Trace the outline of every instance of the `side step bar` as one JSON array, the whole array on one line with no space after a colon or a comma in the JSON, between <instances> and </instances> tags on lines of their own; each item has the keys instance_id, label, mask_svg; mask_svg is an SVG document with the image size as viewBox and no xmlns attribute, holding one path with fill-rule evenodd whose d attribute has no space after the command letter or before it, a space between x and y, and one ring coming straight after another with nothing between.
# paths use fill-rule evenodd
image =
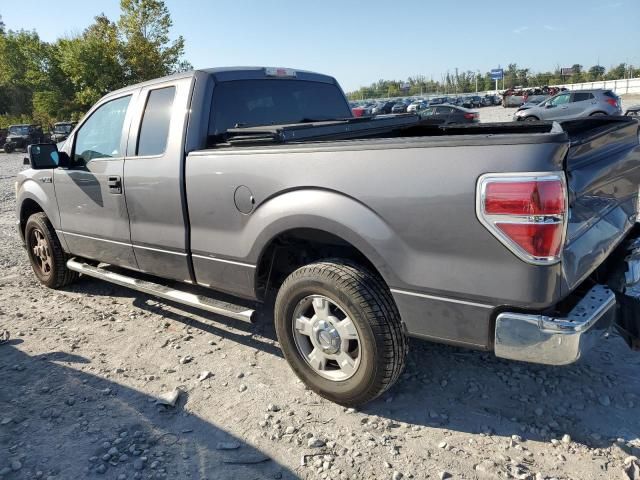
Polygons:
<instances>
[{"instance_id":1,"label":"side step bar","mask_svg":"<svg viewBox=\"0 0 640 480\"><path fill-rule=\"evenodd\" d=\"M67 263L67 268L85 275L93 277L126 287L154 296L173 301L245 322L252 322L254 310L241 306L175 289L159 284L116 273L105 269L80 262L71 258Z\"/></svg>"}]
</instances>

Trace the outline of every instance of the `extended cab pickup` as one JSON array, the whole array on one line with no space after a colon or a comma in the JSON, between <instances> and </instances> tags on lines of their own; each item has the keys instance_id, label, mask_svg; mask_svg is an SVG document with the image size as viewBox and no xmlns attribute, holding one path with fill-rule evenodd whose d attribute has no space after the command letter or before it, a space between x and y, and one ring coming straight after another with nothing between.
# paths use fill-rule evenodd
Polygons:
<instances>
[{"instance_id":1,"label":"extended cab pickup","mask_svg":"<svg viewBox=\"0 0 640 480\"><path fill-rule=\"evenodd\" d=\"M601 117L558 123L539 122L441 126L426 123L413 114L353 118L342 90L333 77L290 69L230 68L186 72L121 89L102 98L73 130L59 152L55 145L31 145L27 168L17 178L17 223L37 278L48 287L59 288L85 274L240 320L251 320L254 309L275 293L274 323L281 347L294 372L314 391L344 405L359 405L380 395L400 376L410 336L494 352L503 358L558 365L573 362L615 325L630 345L638 348L638 284L640 268L636 231L640 170L637 125L630 117Z\"/></svg>"}]
</instances>

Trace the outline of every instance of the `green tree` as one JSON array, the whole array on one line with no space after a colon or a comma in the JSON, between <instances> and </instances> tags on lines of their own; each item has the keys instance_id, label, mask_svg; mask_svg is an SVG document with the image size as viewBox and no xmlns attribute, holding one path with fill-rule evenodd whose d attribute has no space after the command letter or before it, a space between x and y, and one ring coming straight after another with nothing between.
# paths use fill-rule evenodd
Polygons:
<instances>
[{"instance_id":1,"label":"green tree","mask_svg":"<svg viewBox=\"0 0 640 480\"><path fill-rule=\"evenodd\" d=\"M593 81L602 80L604 76L605 72L605 68L602 66L598 65L594 65L588 70L587 77L589 81Z\"/></svg>"},{"instance_id":2,"label":"green tree","mask_svg":"<svg viewBox=\"0 0 640 480\"><path fill-rule=\"evenodd\" d=\"M0 35L4 34L5 32L5 25L2 19L2 15L0 15Z\"/></svg>"},{"instance_id":3,"label":"green tree","mask_svg":"<svg viewBox=\"0 0 640 480\"><path fill-rule=\"evenodd\" d=\"M147 80L191 68L190 64L183 59L184 49L184 39L181 35L171 43L168 32L173 24L168 10L163 1L159 0L121 0L121 7L122 13L118 22L119 33L123 42L123 57L127 81L133 83Z\"/></svg>"},{"instance_id":4,"label":"green tree","mask_svg":"<svg viewBox=\"0 0 640 480\"><path fill-rule=\"evenodd\" d=\"M615 67L611 68L605 75L605 79L610 80L621 79L626 78L627 71L627 67L626 63L621 63Z\"/></svg>"},{"instance_id":5,"label":"green tree","mask_svg":"<svg viewBox=\"0 0 640 480\"><path fill-rule=\"evenodd\" d=\"M116 24L102 14L96 17L93 24L86 29L80 36L67 39L62 39L57 42L56 47L60 60L60 69L72 84L74 93L73 98L76 110L85 111L99 99L108 92L126 85L125 70L122 59L124 47L119 37Z\"/></svg>"},{"instance_id":6,"label":"green tree","mask_svg":"<svg viewBox=\"0 0 640 480\"><path fill-rule=\"evenodd\" d=\"M16 32L9 30L0 36L0 84L0 113L7 113L11 115L18 115L32 114L32 100L34 92L41 89L46 85L48 61L46 44L42 42L36 32L20 30Z\"/></svg>"}]
</instances>

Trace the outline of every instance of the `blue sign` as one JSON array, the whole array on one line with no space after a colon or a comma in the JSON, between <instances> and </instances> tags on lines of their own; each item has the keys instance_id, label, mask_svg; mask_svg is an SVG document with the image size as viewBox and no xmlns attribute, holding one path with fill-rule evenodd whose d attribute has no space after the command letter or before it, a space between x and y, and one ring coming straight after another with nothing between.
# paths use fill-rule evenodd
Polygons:
<instances>
[{"instance_id":1,"label":"blue sign","mask_svg":"<svg viewBox=\"0 0 640 480\"><path fill-rule=\"evenodd\" d=\"M503 69L492 69L491 72L491 79L494 80L499 80L503 79L504 75L504 73Z\"/></svg>"}]
</instances>

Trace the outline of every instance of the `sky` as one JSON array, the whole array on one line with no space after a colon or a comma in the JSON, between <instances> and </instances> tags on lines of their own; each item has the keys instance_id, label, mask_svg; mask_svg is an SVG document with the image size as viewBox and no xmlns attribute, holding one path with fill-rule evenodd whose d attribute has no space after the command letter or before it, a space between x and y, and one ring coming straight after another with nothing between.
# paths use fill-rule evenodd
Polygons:
<instances>
[{"instance_id":1,"label":"sky","mask_svg":"<svg viewBox=\"0 0 640 480\"><path fill-rule=\"evenodd\" d=\"M640 65L640 0L537 0L533 2L479 0L406 0L395 2L386 0L165 0L174 22L171 34L184 36L186 43L185 57L196 68L245 65L278 66L317 71L335 76L347 92L384 78L401 80L419 75L439 81L448 70L452 73L457 69L485 72L513 62L538 72L579 63L587 68L598 63L608 68L622 62ZM119 0L0 0L0 13L8 29L35 29L46 42L79 33L92 22L94 16L103 12L113 20L118 20Z\"/></svg>"}]
</instances>

